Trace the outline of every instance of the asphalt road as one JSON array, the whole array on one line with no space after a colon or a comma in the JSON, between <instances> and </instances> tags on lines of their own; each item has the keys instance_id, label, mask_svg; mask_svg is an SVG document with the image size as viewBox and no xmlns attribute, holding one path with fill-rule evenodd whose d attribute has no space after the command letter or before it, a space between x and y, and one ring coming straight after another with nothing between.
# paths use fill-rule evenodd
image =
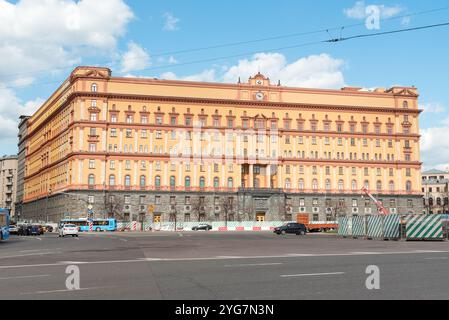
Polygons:
<instances>
[{"instance_id":1,"label":"asphalt road","mask_svg":"<svg viewBox=\"0 0 449 320\"><path fill-rule=\"evenodd\" d=\"M81 234L79 238L58 238L56 234L50 234L40 237L13 237L7 242L0 243L0 299L176 299L228 299L232 300L291 299L449 299L449 242L407 242L340 239L334 235L312 234L303 237L295 236L278 236L271 233L229 233L124 233ZM66 268L73 264L79 268L81 290L67 290L66 285ZM366 268L371 265L379 266L380 273L380 290L368 290L365 285L367 277Z\"/></svg>"}]
</instances>

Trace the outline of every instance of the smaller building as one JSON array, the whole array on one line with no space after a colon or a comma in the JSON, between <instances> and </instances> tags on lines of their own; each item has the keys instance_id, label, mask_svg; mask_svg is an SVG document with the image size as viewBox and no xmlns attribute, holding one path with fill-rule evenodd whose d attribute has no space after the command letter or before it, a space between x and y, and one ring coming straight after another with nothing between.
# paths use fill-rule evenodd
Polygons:
<instances>
[{"instance_id":1,"label":"smaller building","mask_svg":"<svg viewBox=\"0 0 449 320\"><path fill-rule=\"evenodd\" d=\"M15 207L17 183L17 176L18 156L5 156L0 159L0 208L4 208L10 211L11 218L15 218Z\"/></svg>"},{"instance_id":2,"label":"smaller building","mask_svg":"<svg viewBox=\"0 0 449 320\"><path fill-rule=\"evenodd\" d=\"M444 171L434 169L422 172L422 189L423 197L424 213L431 214L449 214L449 171Z\"/></svg>"}]
</instances>

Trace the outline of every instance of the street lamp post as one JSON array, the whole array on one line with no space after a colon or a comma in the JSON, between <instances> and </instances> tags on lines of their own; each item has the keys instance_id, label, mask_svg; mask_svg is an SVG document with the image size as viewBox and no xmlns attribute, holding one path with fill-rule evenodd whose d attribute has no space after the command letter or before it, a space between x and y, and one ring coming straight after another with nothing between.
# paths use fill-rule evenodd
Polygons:
<instances>
[{"instance_id":1,"label":"street lamp post","mask_svg":"<svg viewBox=\"0 0 449 320\"><path fill-rule=\"evenodd\" d=\"M45 222L48 223L48 199L52 192L52 189L50 188L47 193L46 198L45 213Z\"/></svg>"}]
</instances>

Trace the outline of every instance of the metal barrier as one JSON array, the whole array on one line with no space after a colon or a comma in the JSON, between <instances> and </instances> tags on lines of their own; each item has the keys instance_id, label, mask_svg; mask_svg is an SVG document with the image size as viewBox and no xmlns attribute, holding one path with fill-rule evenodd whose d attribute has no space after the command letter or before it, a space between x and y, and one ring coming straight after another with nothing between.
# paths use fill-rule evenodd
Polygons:
<instances>
[{"instance_id":1,"label":"metal barrier","mask_svg":"<svg viewBox=\"0 0 449 320\"><path fill-rule=\"evenodd\" d=\"M442 215L420 215L416 216L408 217L406 224L406 236L407 240L444 240L443 232Z\"/></svg>"},{"instance_id":2,"label":"metal barrier","mask_svg":"<svg viewBox=\"0 0 449 320\"><path fill-rule=\"evenodd\" d=\"M447 220L443 219L442 215L412 215L402 216L395 214L393 215L381 216L381 215L358 217L341 217L338 221L339 226L338 235L345 237L365 237L369 239L386 239L427 240L443 240L449 237L447 230Z\"/></svg>"}]
</instances>

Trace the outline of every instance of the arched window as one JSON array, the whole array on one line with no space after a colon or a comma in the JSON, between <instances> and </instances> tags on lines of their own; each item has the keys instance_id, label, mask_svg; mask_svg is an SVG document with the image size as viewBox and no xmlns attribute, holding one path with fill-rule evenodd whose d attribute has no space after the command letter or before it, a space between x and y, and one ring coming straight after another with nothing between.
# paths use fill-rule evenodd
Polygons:
<instances>
[{"instance_id":1,"label":"arched window","mask_svg":"<svg viewBox=\"0 0 449 320\"><path fill-rule=\"evenodd\" d=\"M339 180L338 183L338 189L339 191L343 191L344 189L344 184L343 180Z\"/></svg>"},{"instance_id":2,"label":"arched window","mask_svg":"<svg viewBox=\"0 0 449 320\"><path fill-rule=\"evenodd\" d=\"M441 206L441 199L439 196L436 200L437 205L440 206Z\"/></svg>"},{"instance_id":3,"label":"arched window","mask_svg":"<svg viewBox=\"0 0 449 320\"><path fill-rule=\"evenodd\" d=\"M109 178L109 185L111 186L115 186L115 175L110 175Z\"/></svg>"},{"instance_id":4,"label":"arched window","mask_svg":"<svg viewBox=\"0 0 449 320\"><path fill-rule=\"evenodd\" d=\"M299 181L298 185L300 190L304 190L304 180L303 179L299 179Z\"/></svg>"},{"instance_id":5,"label":"arched window","mask_svg":"<svg viewBox=\"0 0 449 320\"><path fill-rule=\"evenodd\" d=\"M140 187L143 188L146 186L146 177L143 175L141 175L140 178Z\"/></svg>"},{"instance_id":6,"label":"arched window","mask_svg":"<svg viewBox=\"0 0 449 320\"><path fill-rule=\"evenodd\" d=\"M131 177L128 175L126 175L125 178L125 187L130 187L131 183Z\"/></svg>"},{"instance_id":7,"label":"arched window","mask_svg":"<svg viewBox=\"0 0 449 320\"><path fill-rule=\"evenodd\" d=\"M216 177L215 176L214 180L213 184L214 182L214 188L219 188L219 179L220 178Z\"/></svg>"},{"instance_id":8,"label":"arched window","mask_svg":"<svg viewBox=\"0 0 449 320\"><path fill-rule=\"evenodd\" d=\"M376 190L379 192L383 191L382 190L382 183L381 181L377 181L376 184Z\"/></svg>"},{"instance_id":9,"label":"arched window","mask_svg":"<svg viewBox=\"0 0 449 320\"><path fill-rule=\"evenodd\" d=\"M228 188L233 188L233 178L228 178Z\"/></svg>"},{"instance_id":10,"label":"arched window","mask_svg":"<svg viewBox=\"0 0 449 320\"><path fill-rule=\"evenodd\" d=\"M412 190L412 183L409 181L407 181L406 184L406 190L407 192L411 192Z\"/></svg>"},{"instance_id":11,"label":"arched window","mask_svg":"<svg viewBox=\"0 0 449 320\"><path fill-rule=\"evenodd\" d=\"M356 191L357 189L357 181L356 180L352 180L351 186L352 190L352 191Z\"/></svg>"},{"instance_id":12,"label":"arched window","mask_svg":"<svg viewBox=\"0 0 449 320\"><path fill-rule=\"evenodd\" d=\"M170 176L170 186L171 188L175 188L176 182L175 176Z\"/></svg>"},{"instance_id":13,"label":"arched window","mask_svg":"<svg viewBox=\"0 0 449 320\"><path fill-rule=\"evenodd\" d=\"M364 182L364 186L368 191L369 189L369 182L370 181L366 180Z\"/></svg>"},{"instance_id":14,"label":"arched window","mask_svg":"<svg viewBox=\"0 0 449 320\"><path fill-rule=\"evenodd\" d=\"M312 184L312 188L314 191L318 190L318 181L317 179L313 179Z\"/></svg>"},{"instance_id":15,"label":"arched window","mask_svg":"<svg viewBox=\"0 0 449 320\"><path fill-rule=\"evenodd\" d=\"M155 179L155 185L156 187L160 187L161 185L161 180L160 176L156 176Z\"/></svg>"},{"instance_id":16,"label":"arched window","mask_svg":"<svg viewBox=\"0 0 449 320\"><path fill-rule=\"evenodd\" d=\"M205 188L205 178L204 177L200 177L200 188L203 189Z\"/></svg>"},{"instance_id":17,"label":"arched window","mask_svg":"<svg viewBox=\"0 0 449 320\"><path fill-rule=\"evenodd\" d=\"M98 88L97 83L96 85L95 83L91 85L91 92L97 92L98 90Z\"/></svg>"},{"instance_id":18,"label":"arched window","mask_svg":"<svg viewBox=\"0 0 449 320\"><path fill-rule=\"evenodd\" d=\"M94 174L90 174L88 177L88 185L90 186L94 186L95 184L95 178Z\"/></svg>"},{"instance_id":19,"label":"arched window","mask_svg":"<svg viewBox=\"0 0 449 320\"><path fill-rule=\"evenodd\" d=\"M395 190L395 186L394 181L390 181L389 184L389 190L390 192L394 192Z\"/></svg>"},{"instance_id":20,"label":"arched window","mask_svg":"<svg viewBox=\"0 0 449 320\"><path fill-rule=\"evenodd\" d=\"M188 188L191 186L191 180L189 176L186 176L185 179L185 187Z\"/></svg>"},{"instance_id":21,"label":"arched window","mask_svg":"<svg viewBox=\"0 0 449 320\"><path fill-rule=\"evenodd\" d=\"M325 187L327 191L330 191L331 189L331 183L330 179L326 179L325 183Z\"/></svg>"},{"instance_id":22,"label":"arched window","mask_svg":"<svg viewBox=\"0 0 449 320\"><path fill-rule=\"evenodd\" d=\"M291 187L291 181L288 177L285 181L285 187L286 189L290 189Z\"/></svg>"},{"instance_id":23,"label":"arched window","mask_svg":"<svg viewBox=\"0 0 449 320\"><path fill-rule=\"evenodd\" d=\"M433 206L434 202L432 197L429 197L429 206Z\"/></svg>"}]
</instances>

